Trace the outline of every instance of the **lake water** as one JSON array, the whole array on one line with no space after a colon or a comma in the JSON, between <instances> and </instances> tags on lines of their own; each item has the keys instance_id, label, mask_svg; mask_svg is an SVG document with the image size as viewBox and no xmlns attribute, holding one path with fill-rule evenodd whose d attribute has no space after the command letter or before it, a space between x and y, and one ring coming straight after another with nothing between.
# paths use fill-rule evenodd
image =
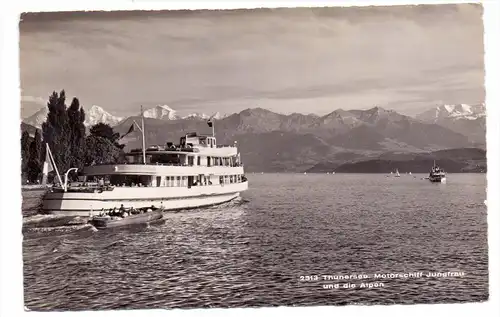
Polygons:
<instances>
[{"instance_id":1,"label":"lake water","mask_svg":"<svg viewBox=\"0 0 500 317\"><path fill-rule=\"evenodd\" d=\"M24 266L25 306L32 310L65 310L284 306L367 304L398 304L476 302L488 300L488 266L486 184L486 174L449 174L447 184L433 184L420 178L425 175L403 175L399 178L384 175L326 174L249 174L250 189L242 195L241 201L214 208L168 213L165 224L108 231L97 231L88 225L77 225L65 220L55 227L51 216L29 215L39 201L39 192L25 192L23 205L24 221ZM360 279L324 281L322 276L363 275ZM373 274L400 274L422 272L422 277L392 277ZM452 272L462 276L426 277L427 272Z\"/></svg>"}]
</instances>

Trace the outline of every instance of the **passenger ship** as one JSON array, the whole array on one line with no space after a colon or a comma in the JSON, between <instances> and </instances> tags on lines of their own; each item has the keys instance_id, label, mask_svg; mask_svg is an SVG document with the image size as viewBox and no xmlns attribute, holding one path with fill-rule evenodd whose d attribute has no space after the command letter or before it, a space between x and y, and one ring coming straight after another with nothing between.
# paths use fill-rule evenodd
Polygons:
<instances>
[{"instance_id":1,"label":"passenger ship","mask_svg":"<svg viewBox=\"0 0 500 317\"><path fill-rule=\"evenodd\" d=\"M438 166L436 164L434 160L434 164L429 174L428 180L429 178L430 182L433 182L446 183L446 174L444 170Z\"/></svg>"},{"instance_id":2,"label":"passenger ship","mask_svg":"<svg viewBox=\"0 0 500 317\"><path fill-rule=\"evenodd\" d=\"M142 149L132 150L126 154L127 163L88 166L84 168L82 181L68 185L67 178L72 169L67 170L63 183L48 147L47 152L60 184L54 187L45 195L42 205L42 212L78 216L92 216L113 208L144 208L152 206L166 210L177 210L210 206L227 202L239 197L240 193L248 189L248 183L236 144L229 146L218 145L214 133L213 121L207 122L212 128L212 135L199 135L195 133L188 133L181 137L178 144L168 143L164 146L155 146L145 147L144 132L144 119L142 116L142 128L134 122L142 133ZM48 168L44 166L44 176Z\"/></svg>"}]
</instances>

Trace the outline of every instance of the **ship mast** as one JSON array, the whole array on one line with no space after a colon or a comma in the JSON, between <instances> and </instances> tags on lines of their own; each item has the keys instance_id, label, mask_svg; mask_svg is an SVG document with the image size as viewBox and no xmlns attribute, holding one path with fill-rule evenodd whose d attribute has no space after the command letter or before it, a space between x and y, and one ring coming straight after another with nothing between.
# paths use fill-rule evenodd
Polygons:
<instances>
[{"instance_id":1,"label":"ship mast","mask_svg":"<svg viewBox=\"0 0 500 317\"><path fill-rule=\"evenodd\" d=\"M143 160L143 164L146 164L146 156L145 135L144 118L144 114L143 107L141 104L141 126L134 120L133 119L133 124L141 131L142 137L142 146Z\"/></svg>"},{"instance_id":2,"label":"ship mast","mask_svg":"<svg viewBox=\"0 0 500 317\"><path fill-rule=\"evenodd\" d=\"M215 137L215 132L214 121L216 120L214 120L216 113L212 115L207 121L207 123L212 130L212 137L216 138Z\"/></svg>"},{"instance_id":3,"label":"ship mast","mask_svg":"<svg viewBox=\"0 0 500 317\"><path fill-rule=\"evenodd\" d=\"M53 168L55 171L59 181L60 185L64 188L64 186L60 175L56 165L49 146L47 142L46 145L46 163L44 163L44 174L48 173L48 160L50 160L51 165L52 163ZM47 177L45 174L44 176L45 182ZM43 178L42 180L42 184L44 182ZM45 166L47 163L47 167Z\"/></svg>"},{"instance_id":4,"label":"ship mast","mask_svg":"<svg viewBox=\"0 0 500 317\"><path fill-rule=\"evenodd\" d=\"M142 141L142 145L143 159L143 163L146 164L146 155L145 138L144 121L144 114L143 107L141 104L141 123Z\"/></svg>"}]
</instances>

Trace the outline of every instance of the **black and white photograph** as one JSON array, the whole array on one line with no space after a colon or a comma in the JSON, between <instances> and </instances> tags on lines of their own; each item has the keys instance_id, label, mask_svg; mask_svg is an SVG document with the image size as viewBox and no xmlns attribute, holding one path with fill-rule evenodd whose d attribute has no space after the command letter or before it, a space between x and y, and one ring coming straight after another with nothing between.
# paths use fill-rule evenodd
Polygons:
<instances>
[{"instance_id":1,"label":"black and white photograph","mask_svg":"<svg viewBox=\"0 0 500 317\"><path fill-rule=\"evenodd\" d=\"M22 273L25 311L35 312L174 309L192 309L485 303L490 300L487 189L487 119L483 4L476 3L414 5L299 7L205 10L23 12L19 17L20 141L22 212Z\"/></svg>"}]
</instances>

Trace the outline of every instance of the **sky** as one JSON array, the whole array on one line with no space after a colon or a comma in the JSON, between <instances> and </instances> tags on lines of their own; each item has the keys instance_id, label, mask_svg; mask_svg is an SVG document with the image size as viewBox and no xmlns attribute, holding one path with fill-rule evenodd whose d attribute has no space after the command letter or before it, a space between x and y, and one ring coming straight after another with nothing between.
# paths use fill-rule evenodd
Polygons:
<instances>
[{"instance_id":1,"label":"sky","mask_svg":"<svg viewBox=\"0 0 500 317\"><path fill-rule=\"evenodd\" d=\"M20 25L21 117L27 117L43 107L52 91L65 89L67 97L77 97L84 106L98 105L114 115L125 116L137 114L141 105L147 108L165 104L184 115L195 112L210 114L218 112L231 114L249 108L259 107L286 114L296 112L323 115L338 109L367 109L378 106L413 116L437 105L462 103L473 104L485 102L482 6L470 4L450 5L434 5L378 7L353 7L266 9L219 11L114 12L40 13L23 15Z\"/></svg>"}]
</instances>

